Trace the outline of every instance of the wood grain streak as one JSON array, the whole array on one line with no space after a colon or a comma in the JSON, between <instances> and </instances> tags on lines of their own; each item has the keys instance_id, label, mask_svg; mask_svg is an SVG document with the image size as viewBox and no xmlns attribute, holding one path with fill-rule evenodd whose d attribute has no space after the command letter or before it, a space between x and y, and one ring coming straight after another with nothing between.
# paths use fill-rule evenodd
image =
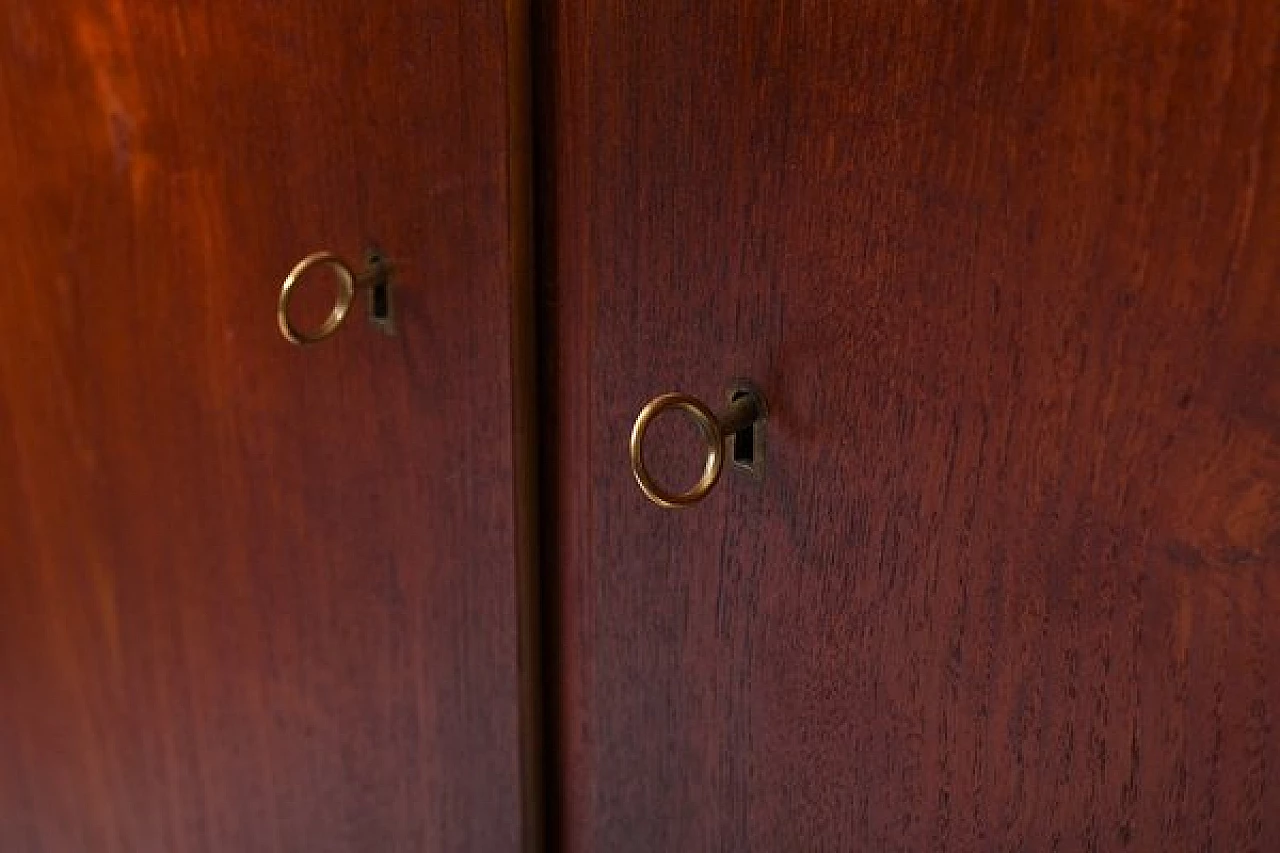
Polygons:
<instances>
[{"instance_id":1,"label":"wood grain streak","mask_svg":"<svg viewBox=\"0 0 1280 853\"><path fill-rule=\"evenodd\" d=\"M556 5L553 80L555 263L547 302L555 324L556 535L562 568L559 754L566 788L558 819L571 850L1280 850L1280 213L1280 8L1264 2L1101 0L1070 4L793 1L763 4L573 0ZM770 396L769 475L762 487L731 478L699 509L667 514L645 503L626 470L626 431L645 399L669 389L716 399L733 376L753 376Z\"/></svg>"},{"instance_id":2,"label":"wood grain streak","mask_svg":"<svg viewBox=\"0 0 1280 853\"><path fill-rule=\"evenodd\" d=\"M448 0L182 3L112 0L9 0L0 11L0 256L7 260L0 316L0 849L18 851L518 850L521 841L512 415L508 61L504 7ZM370 242L387 252L398 269L398 337L382 338L357 316L327 344L299 352L280 340L272 321L277 285L296 259L321 247L355 259Z\"/></svg>"}]
</instances>

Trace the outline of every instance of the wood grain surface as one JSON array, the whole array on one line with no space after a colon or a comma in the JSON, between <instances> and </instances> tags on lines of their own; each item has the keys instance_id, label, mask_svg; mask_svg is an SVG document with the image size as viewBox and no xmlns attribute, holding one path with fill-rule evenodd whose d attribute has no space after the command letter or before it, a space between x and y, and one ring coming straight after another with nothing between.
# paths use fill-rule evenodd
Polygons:
<instances>
[{"instance_id":1,"label":"wood grain surface","mask_svg":"<svg viewBox=\"0 0 1280 853\"><path fill-rule=\"evenodd\" d=\"M513 476L507 11L502 4L451 0L171 3L154 0L8 0L0 11L0 504L0 849L7 851L515 851L520 845L516 552ZM397 267L397 337L381 337L357 312L333 340L302 352L282 342L274 323L277 286L297 258L324 247L356 260L375 242Z\"/></svg>"},{"instance_id":2,"label":"wood grain surface","mask_svg":"<svg viewBox=\"0 0 1280 853\"><path fill-rule=\"evenodd\" d=\"M552 330L559 608L560 834L568 851L1032 850L1265 851L1280 850L1280 6L1248 0L1092 0L1070 3L785 0L779 3L564 0L551 17L549 91L553 242L545 307ZM632 419L650 396L677 389L717 402L731 377L755 378L770 402L768 477L760 487L732 476L700 507L675 514L648 505L630 478L625 447Z\"/></svg>"}]
</instances>

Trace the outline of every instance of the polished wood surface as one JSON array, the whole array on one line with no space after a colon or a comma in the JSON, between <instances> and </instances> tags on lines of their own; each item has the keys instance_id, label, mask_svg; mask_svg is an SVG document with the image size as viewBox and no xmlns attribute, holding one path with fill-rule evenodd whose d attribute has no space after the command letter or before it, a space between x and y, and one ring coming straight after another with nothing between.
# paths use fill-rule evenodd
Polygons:
<instances>
[{"instance_id":1,"label":"polished wood surface","mask_svg":"<svg viewBox=\"0 0 1280 853\"><path fill-rule=\"evenodd\" d=\"M508 10L501 4L453 0L181 3L111 0L9 0L0 13L0 488L0 849L8 851L515 851L520 845L519 687L512 412ZM357 311L334 339L303 352L282 342L273 320L278 285L296 259L323 247L357 260L368 244L378 244L397 267L397 337L381 337Z\"/></svg>"},{"instance_id":2,"label":"polished wood surface","mask_svg":"<svg viewBox=\"0 0 1280 853\"><path fill-rule=\"evenodd\" d=\"M1280 12L1276 4L1246 0L912 3L565 0L551 18L549 210L555 220L546 309L553 335L559 636L560 833L568 851L835 850L1280 850ZM648 398L675 389L718 403L729 378L756 379L770 401L768 475L762 486L729 476L701 507L669 513L646 503L627 470L627 430Z\"/></svg>"}]
</instances>

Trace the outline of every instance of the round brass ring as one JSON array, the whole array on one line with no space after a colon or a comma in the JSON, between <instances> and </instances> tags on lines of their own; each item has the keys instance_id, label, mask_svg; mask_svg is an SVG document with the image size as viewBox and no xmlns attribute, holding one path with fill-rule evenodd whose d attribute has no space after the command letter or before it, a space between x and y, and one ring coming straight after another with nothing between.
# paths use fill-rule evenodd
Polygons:
<instances>
[{"instance_id":1,"label":"round brass ring","mask_svg":"<svg viewBox=\"0 0 1280 853\"><path fill-rule=\"evenodd\" d=\"M284 281L279 296L277 312L278 327L284 338L295 345L302 346L322 341L330 336L340 327L352 305L356 288L354 275L349 267L337 256L329 252L317 252L306 257L293 268ZM299 329L293 325L289 315L289 308L294 290L308 272L320 266L328 266L335 272L339 287L336 301L327 318L319 328L309 331Z\"/></svg>"},{"instance_id":2,"label":"round brass ring","mask_svg":"<svg viewBox=\"0 0 1280 853\"><path fill-rule=\"evenodd\" d=\"M669 510L688 507L702 500L716 484L722 470L724 453L724 438L715 414L697 398L678 393L667 393L653 399L642 409L633 426L630 441L630 455L633 474L642 491L654 503ZM668 409L677 409L691 416L700 429L706 443L706 459L701 477L696 484L686 491L677 493L668 492L657 483L647 470L643 456L644 435L655 417Z\"/></svg>"}]
</instances>

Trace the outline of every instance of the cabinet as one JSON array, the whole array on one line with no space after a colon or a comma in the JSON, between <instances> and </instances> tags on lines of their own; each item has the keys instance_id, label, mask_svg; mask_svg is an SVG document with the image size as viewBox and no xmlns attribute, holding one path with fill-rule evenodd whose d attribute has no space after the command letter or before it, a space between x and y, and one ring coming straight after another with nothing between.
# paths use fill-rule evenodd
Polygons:
<instances>
[{"instance_id":1,"label":"cabinet","mask_svg":"<svg viewBox=\"0 0 1280 853\"><path fill-rule=\"evenodd\" d=\"M0 309L0 848L18 850L1269 850L1280 846L1280 283L1280 10L1253 0L1018 4L559 0L527 6L430 0L161 4L11 3L0 69L0 248L12 267ZM678 389L717 405L745 377L767 398L762 480L728 471L704 502L672 512L646 502L627 465L626 438L645 400ZM282 342L271 319L277 282L306 252L329 248L355 263L372 246L392 263L393 337L352 315L333 338L301 350ZM697 477L699 438L664 416L647 439L654 473L669 483Z\"/></svg>"},{"instance_id":2,"label":"cabinet","mask_svg":"<svg viewBox=\"0 0 1280 853\"><path fill-rule=\"evenodd\" d=\"M557 601L559 822L566 850L1266 850L1279 848L1280 644L1280 119L1279 11L1271 2L1182 3L620 2L553 3L552 141L550 294ZM768 395L766 476L761 484L730 476L696 509L658 512L640 496L625 465L625 432L645 399L675 389L718 403L729 378L752 377ZM697 462L669 457L670 474L691 482Z\"/></svg>"},{"instance_id":3,"label":"cabinet","mask_svg":"<svg viewBox=\"0 0 1280 853\"><path fill-rule=\"evenodd\" d=\"M512 357L513 313L507 13L501 4L426 0L387 2L140 2L12 0L0 8L0 252L9 271L0 293L0 849L7 851L511 851L521 848L520 694ZM339 335L302 350L282 342L273 318L280 279L308 251L328 248L357 263L367 246L379 246L396 266L394 338L367 327L359 303ZM320 285L299 299L300 323L320 309Z\"/></svg>"}]
</instances>

